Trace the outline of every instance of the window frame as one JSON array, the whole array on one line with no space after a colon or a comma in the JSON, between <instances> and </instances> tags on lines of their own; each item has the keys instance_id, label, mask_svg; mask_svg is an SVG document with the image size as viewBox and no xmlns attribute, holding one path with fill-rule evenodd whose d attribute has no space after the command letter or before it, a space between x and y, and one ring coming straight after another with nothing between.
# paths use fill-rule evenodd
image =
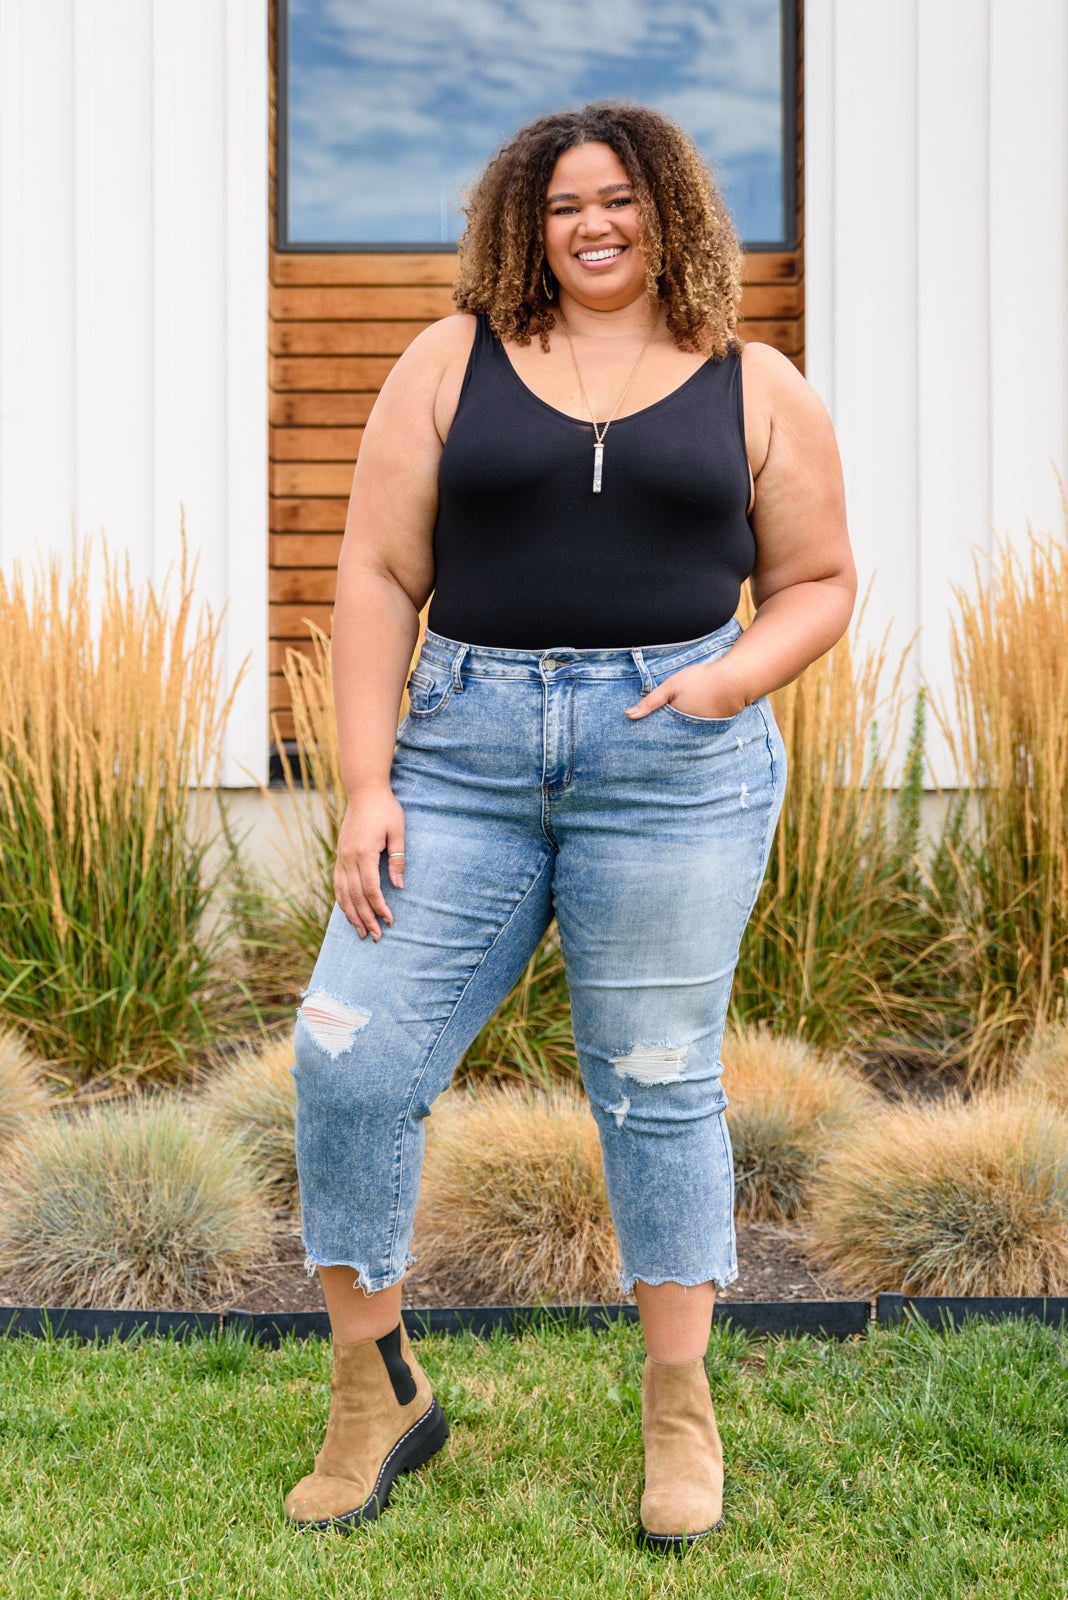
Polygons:
<instances>
[{"instance_id":1,"label":"window frame","mask_svg":"<svg viewBox=\"0 0 1068 1600\"><path fill-rule=\"evenodd\" d=\"M276 106L276 155L277 169L275 231L276 249L282 253L317 254L455 254L456 242L428 241L295 241L288 237L288 172L289 148L288 87L288 0L276 0L276 28L277 97ZM745 253L791 252L798 248L797 211L797 75L798 59L797 0L780 0L781 38L783 216L786 225L783 238L770 241L742 239Z\"/></svg>"}]
</instances>

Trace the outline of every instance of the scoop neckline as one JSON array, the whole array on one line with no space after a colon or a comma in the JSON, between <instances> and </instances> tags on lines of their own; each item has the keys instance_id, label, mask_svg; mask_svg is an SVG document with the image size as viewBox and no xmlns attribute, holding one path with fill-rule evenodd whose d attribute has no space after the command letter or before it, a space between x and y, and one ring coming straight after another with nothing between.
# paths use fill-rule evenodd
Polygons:
<instances>
[{"instance_id":1,"label":"scoop neckline","mask_svg":"<svg viewBox=\"0 0 1068 1600\"><path fill-rule=\"evenodd\" d=\"M579 426L598 428L606 424L573 416L552 405L535 393L515 369L503 343L493 331L489 329L491 338L500 347L500 352L515 382L533 401L556 417ZM636 411L610 420L610 425L615 426L645 415L673 399L704 373L715 357L707 356L704 361L687 379L659 399Z\"/></svg>"}]
</instances>

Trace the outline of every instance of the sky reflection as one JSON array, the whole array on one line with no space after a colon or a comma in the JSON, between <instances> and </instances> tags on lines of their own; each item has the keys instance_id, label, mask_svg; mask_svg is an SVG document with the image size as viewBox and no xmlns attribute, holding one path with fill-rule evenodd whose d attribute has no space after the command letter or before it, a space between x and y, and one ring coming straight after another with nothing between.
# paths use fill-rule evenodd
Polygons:
<instances>
[{"instance_id":1,"label":"sky reflection","mask_svg":"<svg viewBox=\"0 0 1068 1600\"><path fill-rule=\"evenodd\" d=\"M631 97L666 111L690 131L717 170L742 237L771 243L783 237L780 0L583 0L391 0L386 6L365 0L289 0L289 241L296 243L448 243L463 231L459 194L497 145L524 122L544 112L607 96Z\"/></svg>"}]
</instances>

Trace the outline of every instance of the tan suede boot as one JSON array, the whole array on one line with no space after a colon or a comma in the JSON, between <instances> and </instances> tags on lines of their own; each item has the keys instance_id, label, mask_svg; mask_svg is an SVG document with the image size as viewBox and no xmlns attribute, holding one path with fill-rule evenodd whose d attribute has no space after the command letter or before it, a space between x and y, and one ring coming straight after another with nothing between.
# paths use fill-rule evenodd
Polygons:
<instances>
[{"instance_id":1,"label":"tan suede boot","mask_svg":"<svg viewBox=\"0 0 1068 1600\"><path fill-rule=\"evenodd\" d=\"M330 1415L324 1444L315 1458L315 1470L297 1483L285 1500L285 1514L300 1527L348 1531L382 1514L392 1486L399 1473L415 1470L442 1448L450 1431L427 1379L412 1354L402 1322L382 1339L345 1344L334 1343Z\"/></svg>"},{"instance_id":2,"label":"tan suede boot","mask_svg":"<svg viewBox=\"0 0 1068 1600\"><path fill-rule=\"evenodd\" d=\"M723 1462L722 1451L703 1359L682 1363L662 1363L647 1357L643 1376L642 1425L645 1450L645 1489L641 1500L639 1544L661 1551L680 1555L691 1545L722 1525Z\"/></svg>"}]
</instances>

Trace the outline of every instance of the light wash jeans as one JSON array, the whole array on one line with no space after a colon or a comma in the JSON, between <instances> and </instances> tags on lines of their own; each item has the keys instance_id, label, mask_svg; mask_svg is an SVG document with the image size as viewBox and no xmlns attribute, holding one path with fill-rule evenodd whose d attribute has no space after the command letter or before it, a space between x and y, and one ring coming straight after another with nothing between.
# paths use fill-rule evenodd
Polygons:
<instances>
[{"instance_id":1,"label":"light wash jeans","mask_svg":"<svg viewBox=\"0 0 1068 1600\"><path fill-rule=\"evenodd\" d=\"M307 1266L348 1265L368 1294L399 1282L413 1259L409 1252L429 1105L447 1086L467 1046L511 989L556 914L571 997L574 1035L589 1103L598 1126L626 1293L635 1282L727 1285L737 1276L732 1164L718 1056L739 944L766 867L785 782L785 750L766 699L723 721L692 717L668 705L635 722L623 710L674 670L723 655L742 631L734 620L705 639L638 649L521 651L470 646L429 633L410 681L410 711L398 734L391 784L406 813L405 890L392 889L382 860L382 887L395 919L378 943L361 939L336 906L296 1026L297 1154Z\"/></svg>"}]
</instances>

